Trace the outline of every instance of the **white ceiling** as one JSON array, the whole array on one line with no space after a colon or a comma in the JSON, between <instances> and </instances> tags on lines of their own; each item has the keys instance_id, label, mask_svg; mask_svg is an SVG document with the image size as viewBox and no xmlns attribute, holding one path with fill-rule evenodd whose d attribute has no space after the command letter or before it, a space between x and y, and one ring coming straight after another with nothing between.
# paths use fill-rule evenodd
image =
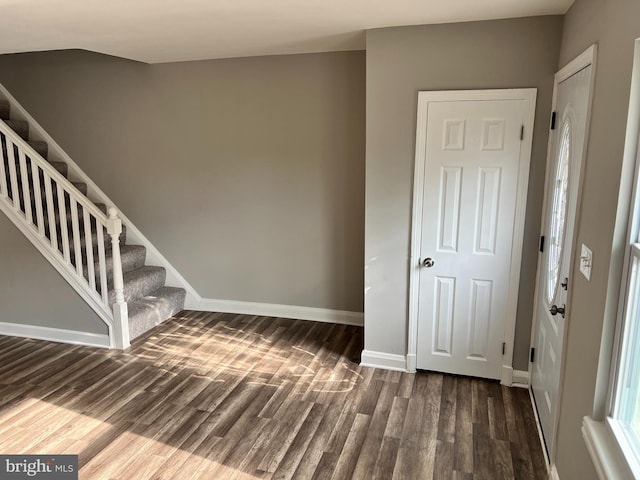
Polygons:
<instances>
[{"instance_id":1,"label":"white ceiling","mask_svg":"<svg viewBox=\"0 0 640 480\"><path fill-rule=\"evenodd\" d=\"M379 27L443 23L566 13L573 0L0 0L0 53L64 49L84 49L150 63L261 55L364 49L364 30Z\"/></svg>"}]
</instances>

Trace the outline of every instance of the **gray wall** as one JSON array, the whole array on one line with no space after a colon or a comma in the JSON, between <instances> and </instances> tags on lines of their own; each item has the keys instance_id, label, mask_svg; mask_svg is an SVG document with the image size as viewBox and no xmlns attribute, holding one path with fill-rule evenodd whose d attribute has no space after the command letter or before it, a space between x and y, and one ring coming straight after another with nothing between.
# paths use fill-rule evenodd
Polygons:
<instances>
[{"instance_id":1,"label":"gray wall","mask_svg":"<svg viewBox=\"0 0 640 480\"><path fill-rule=\"evenodd\" d=\"M102 334L108 334L107 326L87 305L84 301L51 266L4 214L0 212L0 307L0 322L42 326Z\"/></svg>"},{"instance_id":2,"label":"gray wall","mask_svg":"<svg viewBox=\"0 0 640 480\"><path fill-rule=\"evenodd\" d=\"M562 23L560 16L469 23L381 29L367 32L367 123L365 263L365 349L373 351L404 355L406 350L408 297L408 270L417 98L418 90L510 88L538 87L538 93L524 242L514 359L515 369L527 370L537 255L553 78L557 65Z\"/></svg>"},{"instance_id":3,"label":"gray wall","mask_svg":"<svg viewBox=\"0 0 640 480\"><path fill-rule=\"evenodd\" d=\"M557 444L557 467L561 478L588 480L597 478L581 436L582 417L591 414L593 408L599 359L596 352L601 351L602 376L598 381L606 387L608 355L607 345L615 321L622 249L619 240L624 237L628 200L623 193L618 205L618 196L622 174L625 191L631 176L622 170L633 56L634 39L640 37L640 3L635 0L577 0L565 18L560 61L560 65L564 65L593 43L598 43L598 55L591 129L586 160L582 203L579 213L577 236L578 244L584 243L593 249L594 259L591 281L587 281L576 272L571 303L571 319L568 326L562 399ZM632 135L636 139L637 129Z\"/></svg>"},{"instance_id":4,"label":"gray wall","mask_svg":"<svg viewBox=\"0 0 640 480\"><path fill-rule=\"evenodd\" d=\"M67 51L0 56L0 80L71 156L112 199L204 298L286 304L362 312L364 227L365 52L346 52L147 65L84 51Z\"/></svg>"}]
</instances>

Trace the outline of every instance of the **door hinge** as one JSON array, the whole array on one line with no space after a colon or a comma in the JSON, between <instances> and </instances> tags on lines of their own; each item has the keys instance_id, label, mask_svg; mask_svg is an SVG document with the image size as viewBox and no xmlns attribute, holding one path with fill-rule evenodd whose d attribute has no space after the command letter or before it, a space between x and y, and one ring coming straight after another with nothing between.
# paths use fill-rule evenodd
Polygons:
<instances>
[{"instance_id":1,"label":"door hinge","mask_svg":"<svg viewBox=\"0 0 640 480\"><path fill-rule=\"evenodd\" d=\"M532 364L535 360L535 348L533 347L531 347L530 352L530 361Z\"/></svg>"},{"instance_id":2,"label":"door hinge","mask_svg":"<svg viewBox=\"0 0 640 480\"><path fill-rule=\"evenodd\" d=\"M540 239L539 250L540 252L544 252L545 236L541 236Z\"/></svg>"},{"instance_id":3,"label":"door hinge","mask_svg":"<svg viewBox=\"0 0 640 480\"><path fill-rule=\"evenodd\" d=\"M525 129L524 125L521 126L520 139L521 141L524 140L524 133Z\"/></svg>"},{"instance_id":4,"label":"door hinge","mask_svg":"<svg viewBox=\"0 0 640 480\"><path fill-rule=\"evenodd\" d=\"M502 345L502 355L505 355L506 349L506 342L503 342Z\"/></svg>"},{"instance_id":5,"label":"door hinge","mask_svg":"<svg viewBox=\"0 0 640 480\"><path fill-rule=\"evenodd\" d=\"M557 113L554 111L551 116L551 124L550 128L551 130L555 130L556 128L556 119Z\"/></svg>"}]
</instances>

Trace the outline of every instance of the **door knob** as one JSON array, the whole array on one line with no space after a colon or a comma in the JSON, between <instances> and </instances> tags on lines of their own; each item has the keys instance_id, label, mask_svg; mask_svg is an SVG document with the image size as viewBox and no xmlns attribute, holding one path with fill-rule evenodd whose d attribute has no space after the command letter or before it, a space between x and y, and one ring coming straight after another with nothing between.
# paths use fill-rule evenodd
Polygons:
<instances>
[{"instance_id":1,"label":"door knob","mask_svg":"<svg viewBox=\"0 0 640 480\"><path fill-rule=\"evenodd\" d=\"M422 261L421 265L426 268L430 268L434 266L435 262L431 257L427 257Z\"/></svg>"},{"instance_id":2,"label":"door knob","mask_svg":"<svg viewBox=\"0 0 640 480\"><path fill-rule=\"evenodd\" d=\"M549 310L551 314L551 315L555 316L558 314L560 314L564 319L565 315L565 305L564 305L561 307L555 306L557 305L552 305Z\"/></svg>"}]
</instances>

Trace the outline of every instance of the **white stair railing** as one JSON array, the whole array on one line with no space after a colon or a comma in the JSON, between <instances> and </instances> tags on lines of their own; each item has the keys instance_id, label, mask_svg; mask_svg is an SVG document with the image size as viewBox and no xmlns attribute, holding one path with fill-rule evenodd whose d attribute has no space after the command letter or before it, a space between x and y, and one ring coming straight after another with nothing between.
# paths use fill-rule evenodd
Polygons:
<instances>
[{"instance_id":1,"label":"white stair railing","mask_svg":"<svg viewBox=\"0 0 640 480\"><path fill-rule=\"evenodd\" d=\"M119 237L122 231L122 222L115 208L110 208L108 217L103 212L4 122L0 119L0 140L1 146L0 171L0 208L93 309L108 326L111 347L123 349L129 346L127 306L123 292L123 278L119 244ZM110 250L112 261L112 273L113 293L109 295L108 280L107 254ZM111 242L109 250L106 240L105 231L109 235Z\"/></svg>"}]
</instances>

